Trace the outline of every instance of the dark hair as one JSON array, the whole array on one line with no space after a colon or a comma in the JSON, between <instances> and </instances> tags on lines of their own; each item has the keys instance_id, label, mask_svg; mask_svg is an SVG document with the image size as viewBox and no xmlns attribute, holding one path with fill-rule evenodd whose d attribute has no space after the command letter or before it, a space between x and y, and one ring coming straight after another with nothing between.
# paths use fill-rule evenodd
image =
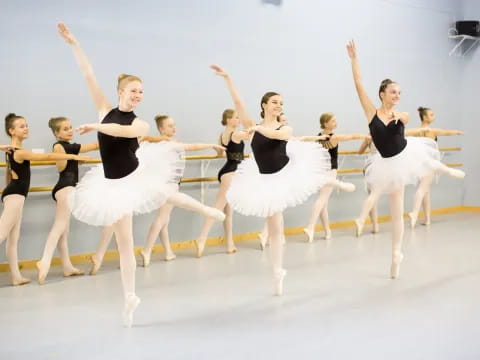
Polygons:
<instances>
[{"instance_id":1,"label":"dark hair","mask_svg":"<svg viewBox=\"0 0 480 360\"><path fill-rule=\"evenodd\" d=\"M275 92L268 92L264 94L261 100L261 108L262 110L260 114L261 118L264 118L264 112L262 104L267 104L269 99L274 96L281 95Z\"/></svg>"},{"instance_id":2,"label":"dark hair","mask_svg":"<svg viewBox=\"0 0 480 360\"><path fill-rule=\"evenodd\" d=\"M65 117L54 117L49 120L48 125L52 131L55 136L56 134L56 132L60 130L60 124L63 122L69 120Z\"/></svg>"},{"instance_id":3,"label":"dark hair","mask_svg":"<svg viewBox=\"0 0 480 360\"><path fill-rule=\"evenodd\" d=\"M222 113L222 117L221 124L224 126L228 125L227 124L227 120L232 118L235 112L235 110L231 109L227 109Z\"/></svg>"},{"instance_id":4,"label":"dark hair","mask_svg":"<svg viewBox=\"0 0 480 360\"><path fill-rule=\"evenodd\" d=\"M8 136L11 137L11 135L9 131L10 129L14 129L14 122L19 119L21 119L24 117L14 114L16 113L9 113L5 118L5 130Z\"/></svg>"},{"instance_id":5,"label":"dark hair","mask_svg":"<svg viewBox=\"0 0 480 360\"><path fill-rule=\"evenodd\" d=\"M170 117L171 116L165 115L158 115L154 118L157 125L157 127L159 130L161 126L162 127L164 121Z\"/></svg>"},{"instance_id":6,"label":"dark hair","mask_svg":"<svg viewBox=\"0 0 480 360\"><path fill-rule=\"evenodd\" d=\"M397 83L390 79L384 79L381 83L380 87L379 88L379 92L378 92L380 100L382 100L381 96L379 95L384 92L386 92L385 91L389 85Z\"/></svg>"},{"instance_id":7,"label":"dark hair","mask_svg":"<svg viewBox=\"0 0 480 360\"><path fill-rule=\"evenodd\" d=\"M420 107L416 110L418 110L420 118L420 119L423 123L423 117L427 115L427 112L431 110L430 108Z\"/></svg>"}]
</instances>

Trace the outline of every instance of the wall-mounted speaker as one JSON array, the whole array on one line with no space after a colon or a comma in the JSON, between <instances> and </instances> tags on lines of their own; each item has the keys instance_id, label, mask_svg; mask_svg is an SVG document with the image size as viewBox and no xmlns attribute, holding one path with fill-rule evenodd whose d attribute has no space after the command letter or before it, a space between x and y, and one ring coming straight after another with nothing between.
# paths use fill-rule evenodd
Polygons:
<instances>
[{"instance_id":1,"label":"wall-mounted speaker","mask_svg":"<svg viewBox=\"0 0 480 360\"><path fill-rule=\"evenodd\" d=\"M476 37L480 37L480 22L478 21L457 21L456 24L457 35L467 35Z\"/></svg>"}]
</instances>

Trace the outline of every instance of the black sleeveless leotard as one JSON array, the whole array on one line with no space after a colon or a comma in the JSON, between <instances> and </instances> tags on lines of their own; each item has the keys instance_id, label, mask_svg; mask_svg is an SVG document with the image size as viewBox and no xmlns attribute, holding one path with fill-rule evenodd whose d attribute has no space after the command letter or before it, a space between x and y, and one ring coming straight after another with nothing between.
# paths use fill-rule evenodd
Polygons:
<instances>
[{"instance_id":1,"label":"black sleeveless leotard","mask_svg":"<svg viewBox=\"0 0 480 360\"><path fill-rule=\"evenodd\" d=\"M369 125L370 133L374 144L381 156L385 158L393 157L403 151L407 144L404 134L405 128L403 123L399 120L391 120L386 126L376 113Z\"/></svg>"},{"instance_id":2,"label":"black sleeveless leotard","mask_svg":"<svg viewBox=\"0 0 480 360\"><path fill-rule=\"evenodd\" d=\"M135 153L139 146L137 138L133 138L117 137L108 135L98 132L98 136L99 148L103 165L104 174L107 179L120 179L130 174L138 167L139 163ZM133 112L125 112L121 111L116 107L108 113L102 121L102 124L113 123L123 125L131 125L136 116Z\"/></svg>"},{"instance_id":3,"label":"black sleeveless leotard","mask_svg":"<svg viewBox=\"0 0 480 360\"><path fill-rule=\"evenodd\" d=\"M55 201L56 199L55 195L58 191L66 187L70 186L75 187L79 180L78 161L76 160L68 160L65 169L59 173L59 179L52 191L52 196ZM64 141L59 141L54 144L54 146L59 144L63 147L66 154L71 154L78 155L80 151L81 145L76 143L71 143Z\"/></svg>"},{"instance_id":4,"label":"black sleeveless leotard","mask_svg":"<svg viewBox=\"0 0 480 360\"><path fill-rule=\"evenodd\" d=\"M30 160L24 160L23 163L17 163L14 159L14 151L19 149L15 148L15 149L6 153L6 160L9 165L10 169L17 175L18 179L11 179L10 183L6 187L3 191L1 196L2 202L5 196L15 194L21 195L27 197L30 185L31 172L30 167Z\"/></svg>"},{"instance_id":5,"label":"black sleeveless leotard","mask_svg":"<svg viewBox=\"0 0 480 360\"><path fill-rule=\"evenodd\" d=\"M255 132L251 142L251 146L260 174L272 174L281 170L289 162L289 158L286 153L286 149L287 141L268 138L258 132ZM282 126L281 126L275 130L279 130Z\"/></svg>"},{"instance_id":6,"label":"black sleeveless leotard","mask_svg":"<svg viewBox=\"0 0 480 360\"><path fill-rule=\"evenodd\" d=\"M218 181L221 181L221 177L226 173L235 172L237 169L238 165L244 158L244 142L236 143L232 141L233 131L230 135L230 139L227 145L222 144L226 149L226 155L227 161L224 165L220 170L218 174Z\"/></svg>"},{"instance_id":7,"label":"black sleeveless leotard","mask_svg":"<svg viewBox=\"0 0 480 360\"><path fill-rule=\"evenodd\" d=\"M335 147L331 144L330 140L320 140L319 143L326 149L327 149L330 155L331 165L331 169L338 169L338 143ZM325 135L320 132L317 136ZM334 134L332 133L327 136L331 136Z\"/></svg>"}]
</instances>

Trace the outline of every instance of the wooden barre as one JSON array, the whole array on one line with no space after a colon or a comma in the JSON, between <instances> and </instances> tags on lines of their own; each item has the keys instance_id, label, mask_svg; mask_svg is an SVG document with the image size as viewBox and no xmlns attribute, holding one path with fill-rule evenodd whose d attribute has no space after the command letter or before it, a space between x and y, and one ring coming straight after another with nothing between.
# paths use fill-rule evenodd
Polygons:
<instances>
[{"instance_id":1,"label":"wooden barre","mask_svg":"<svg viewBox=\"0 0 480 360\"><path fill-rule=\"evenodd\" d=\"M181 183L186 183L207 182L214 182L218 180L217 177L199 177L197 178L187 178L181 179ZM341 169L337 170L337 174L348 174L363 173L364 168L353 168L351 169ZM51 186L42 186L38 187L33 187L29 189L29 192L47 192L52 191L53 187ZM464 165L461 163L453 163L451 164L446 164L447 166L452 167L461 167ZM0 194L4 191L0 190Z\"/></svg>"},{"instance_id":2,"label":"wooden barre","mask_svg":"<svg viewBox=\"0 0 480 360\"><path fill-rule=\"evenodd\" d=\"M225 156L209 155L195 155L191 156L186 156L184 160L207 160L220 159L225 158ZM51 166L56 165L56 161L32 161L30 166ZM446 152L461 151L461 147L451 147L447 148L440 148L439 151ZM358 151L340 151L338 155L359 155ZM88 161L81 162L81 164L98 164L102 161L98 159L87 160ZM3 162L0 162L0 167L5 167L7 163ZM249 158L249 154L245 154L245 158ZM368 151L363 154L368 154Z\"/></svg>"}]
</instances>

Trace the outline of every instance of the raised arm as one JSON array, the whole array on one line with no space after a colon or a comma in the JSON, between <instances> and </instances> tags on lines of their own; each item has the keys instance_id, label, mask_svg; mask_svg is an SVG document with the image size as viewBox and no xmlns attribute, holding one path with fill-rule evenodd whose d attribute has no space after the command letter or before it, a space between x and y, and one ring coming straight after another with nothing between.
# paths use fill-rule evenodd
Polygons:
<instances>
[{"instance_id":1,"label":"raised arm","mask_svg":"<svg viewBox=\"0 0 480 360\"><path fill-rule=\"evenodd\" d=\"M103 124L99 123L91 124L87 124L83 125L76 129L82 135L91 131L97 131L111 136L129 138L134 138L144 136L148 132L149 128L149 124L146 122L137 118L129 125L123 125L112 123Z\"/></svg>"},{"instance_id":2,"label":"raised arm","mask_svg":"<svg viewBox=\"0 0 480 360\"><path fill-rule=\"evenodd\" d=\"M355 43L352 39L347 46L348 54L351 60L352 71L355 87L361 104L369 124L376 112L376 107L370 99L363 85L360 70L356 49Z\"/></svg>"},{"instance_id":3,"label":"raised arm","mask_svg":"<svg viewBox=\"0 0 480 360\"><path fill-rule=\"evenodd\" d=\"M244 128L249 128L255 126L255 122L252 119L248 114L245 106L228 73L227 73L220 67L216 65L209 66L215 71L217 75L222 76L225 80L230 94L234 103L235 109L239 116L239 118Z\"/></svg>"},{"instance_id":4,"label":"raised arm","mask_svg":"<svg viewBox=\"0 0 480 360\"><path fill-rule=\"evenodd\" d=\"M65 24L59 23L57 27L60 34L67 43L72 46L73 52L80 69L86 80L87 86L96 106L101 119L110 111L112 107L100 88L94 74L93 69L89 62L87 57L74 36Z\"/></svg>"},{"instance_id":5,"label":"raised arm","mask_svg":"<svg viewBox=\"0 0 480 360\"><path fill-rule=\"evenodd\" d=\"M310 142L329 140L329 135L320 135L318 136L304 136L296 137L295 139L299 141Z\"/></svg>"},{"instance_id":6,"label":"raised arm","mask_svg":"<svg viewBox=\"0 0 480 360\"><path fill-rule=\"evenodd\" d=\"M80 148L80 153L83 153L97 150L99 149L99 145L98 142L94 142L96 143L86 144L82 144Z\"/></svg>"},{"instance_id":7,"label":"raised arm","mask_svg":"<svg viewBox=\"0 0 480 360\"><path fill-rule=\"evenodd\" d=\"M465 134L461 131L457 130L449 130L443 129L433 128L428 130L434 135L437 136L448 136L461 135Z\"/></svg>"},{"instance_id":8,"label":"raised arm","mask_svg":"<svg viewBox=\"0 0 480 360\"><path fill-rule=\"evenodd\" d=\"M222 146L217 144L183 144L184 146L184 150L187 151L198 151L202 150L211 149L215 150L217 153L222 152L222 154L225 149L226 148Z\"/></svg>"},{"instance_id":9,"label":"raised arm","mask_svg":"<svg viewBox=\"0 0 480 360\"><path fill-rule=\"evenodd\" d=\"M332 135L332 138L337 140L339 142L346 141L364 139L366 139L370 136L367 134L336 134Z\"/></svg>"},{"instance_id":10,"label":"raised arm","mask_svg":"<svg viewBox=\"0 0 480 360\"><path fill-rule=\"evenodd\" d=\"M161 135L159 136L145 136L141 137L140 141L150 142L155 143L157 143L165 141L171 141L171 138Z\"/></svg>"},{"instance_id":11,"label":"raised arm","mask_svg":"<svg viewBox=\"0 0 480 360\"><path fill-rule=\"evenodd\" d=\"M22 161L26 160L35 161L51 161L66 160L70 160L85 161L91 159L91 157L57 152L43 154L39 153L34 153L30 151L26 150L15 150L14 157L15 161Z\"/></svg>"},{"instance_id":12,"label":"raised arm","mask_svg":"<svg viewBox=\"0 0 480 360\"><path fill-rule=\"evenodd\" d=\"M256 131L268 138L272 139L281 140L288 140L291 138L292 134L292 128L287 126L283 126L283 127L277 130L268 128L264 126L259 125L255 126L255 131Z\"/></svg>"}]
</instances>

